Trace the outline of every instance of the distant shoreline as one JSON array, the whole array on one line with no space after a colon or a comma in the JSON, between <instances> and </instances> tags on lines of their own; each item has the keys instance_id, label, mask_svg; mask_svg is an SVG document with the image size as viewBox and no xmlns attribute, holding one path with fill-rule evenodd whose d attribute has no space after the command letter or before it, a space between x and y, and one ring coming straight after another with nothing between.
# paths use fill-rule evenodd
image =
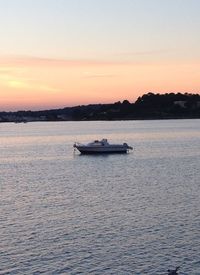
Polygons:
<instances>
[{"instance_id":1,"label":"distant shoreline","mask_svg":"<svg viewBox=\"0 0 200 275\"><path fill-rule=\"evenodd\" d=\"M7 122L21 123L34 122L63 121L112 121L143 120L152 120L175 119L196 119L200 118L200 94L179 93L175 94L175 93L160 94L148 93L140 97L133 103L131 103L127 100L117 102L109 104L95 104L83 105L58 109L35 111L0 112L0 123Z\"/></svg>"},{"instance_id":2,"label":"distant shoreline","mask_svg":"<svg viewBox=\"0 0 200 275\"><path fill-rule=\"evenodd\" d=\"M17 124L37 123L38 122L42 123L45 122L80 122L102 122L127 121L151 121L168 120L196 120L200 119L200 117L173 117L169 118L146 118L128 119L122 119L104 120L35 120L24 122L6 121L0 121L0 124L12 123Z\"/></svg>"}]
</instances>

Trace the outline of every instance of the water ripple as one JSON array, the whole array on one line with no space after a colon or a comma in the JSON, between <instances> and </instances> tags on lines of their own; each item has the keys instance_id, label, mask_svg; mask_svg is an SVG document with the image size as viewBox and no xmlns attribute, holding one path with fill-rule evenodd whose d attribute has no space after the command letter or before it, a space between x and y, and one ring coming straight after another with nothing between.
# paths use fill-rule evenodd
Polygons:
<instances>
[{"instance_id":1,"label":"water ripple","mask_svg":"<svg viewBox=\"0 0 200 275\"><path fill-rule=\"evenodd\" d=\"M43 123L28 124L21 128L20 136L16 128L22 126L4 124L0 144L1 155L0 162L0 274L112 274L165 275L167 269L181 265L181 274L200 274L200 263L199 259L200 243L199 239L200 217L199 203L200 193L199 189L200 169L200 132L198 120L173 121L109 122ZM117 142L122 141L134 146L134 152L126 155L92 156L73 155L72 145L75 140L86 141L97 136L107 137Z\"/></svg>"}]
</instances>

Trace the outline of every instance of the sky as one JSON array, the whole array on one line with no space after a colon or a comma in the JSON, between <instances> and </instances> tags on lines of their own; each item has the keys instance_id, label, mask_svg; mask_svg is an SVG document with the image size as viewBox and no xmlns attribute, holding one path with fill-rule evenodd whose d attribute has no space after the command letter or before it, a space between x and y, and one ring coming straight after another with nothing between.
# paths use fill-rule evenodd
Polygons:
<instances>
[{"instance_id":1,"label":"sky","mask_svg":"<svg viewBox=\"0 0 200 275\"><path fill-rule=\"evenodd\" d=\"M0 0L0 111L25 110L36 110L95 103L109 103L127 99L132 102L145 93L152 92L160 93L175 92L181 92L200 93L200 87L200 0L195 0Z\"/></svg>"}]
</instances>

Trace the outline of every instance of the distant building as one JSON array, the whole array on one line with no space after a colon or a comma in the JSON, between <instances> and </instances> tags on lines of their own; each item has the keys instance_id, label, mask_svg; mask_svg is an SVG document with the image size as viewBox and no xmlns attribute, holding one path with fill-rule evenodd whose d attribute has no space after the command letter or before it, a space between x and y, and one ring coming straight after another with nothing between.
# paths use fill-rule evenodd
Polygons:
<instances>
[{"instance_id":1,"label":"distant building","mask_svg":"<svg viewBox=\"0 0 200 275\"><path fill-rule=\"evenodd\" d=\"M178 100L180 101L174 101L174 104L179 106L183 108L187 107L186 106L186 102L188 101Z\"/></svg>"}]
</instances>

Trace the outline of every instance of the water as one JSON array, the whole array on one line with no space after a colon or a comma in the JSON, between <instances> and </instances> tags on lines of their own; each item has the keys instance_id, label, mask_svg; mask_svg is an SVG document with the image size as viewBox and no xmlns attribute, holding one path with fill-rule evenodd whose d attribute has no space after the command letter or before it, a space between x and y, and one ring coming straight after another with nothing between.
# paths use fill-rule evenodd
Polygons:
<instances>
[{"instance_id":1,"label":"water","mask_svg":"<svg viewBox=\"0 0 200 275\"><path fill-rule=\"evenodd\" d=\"M165 120L161 121L77 122L13 124L0 124L0 274L130 274L147 275L167 274L167 269L181 265L180 274L200 274L200 169L200 120ZM81 156L73 153L72 145L75 141L86 142L98 138L107 138L115 142L125 142L134 147L134 151L126 155Z\"/></svg>"}]
</instances>

